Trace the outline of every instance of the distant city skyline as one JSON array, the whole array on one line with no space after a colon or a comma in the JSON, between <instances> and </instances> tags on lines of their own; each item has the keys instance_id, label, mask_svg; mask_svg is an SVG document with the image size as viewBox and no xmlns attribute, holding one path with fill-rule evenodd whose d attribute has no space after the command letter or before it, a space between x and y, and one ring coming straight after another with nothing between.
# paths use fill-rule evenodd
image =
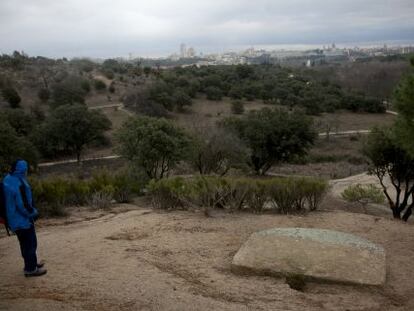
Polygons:
<instances>
[{"instance_id":1,"label":"distant city skyline","mask_svg":"<svg viewBox=\"0 0 414 311\"><path fill-rule=\"evenodd\" d=\"M154 0L147 2L128 0L119 0L115 2L108 0L27 0L23 1L9 0L1 0L0 5L0 53L10 53L15 50L24 51L30 55L41 55L49 57L128 57L129 53L144 57L160 57L179 52L179 45L183 43L199 52L208 53L256 47L315 48L335 42L338 46L348 46L363 45L368 42L375 42L379 45L397 40L410 44L414 41L414 1L410 0L312 0L258 0L253 3L247 0L212 0L208 1L172 0Z\"/></svg>"}]
</instances>

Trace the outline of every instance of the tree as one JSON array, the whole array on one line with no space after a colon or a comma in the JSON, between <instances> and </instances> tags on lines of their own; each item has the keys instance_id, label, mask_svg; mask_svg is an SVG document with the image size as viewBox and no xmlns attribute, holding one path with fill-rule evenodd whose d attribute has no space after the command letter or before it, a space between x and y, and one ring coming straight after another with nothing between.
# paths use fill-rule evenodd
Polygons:
<instances>
[{"instance_id":1,"label":"tree","mask_svg":"<svg viewBox=\"0 0 414 311\"><path fill-rule=\"evenodd\" d=\"M172 95L174 91L174 88L170 85L162 81L152 84L148 91L150 99L163 106L168 110L173 110L174 106L173 99Z\"/></svg>"},{"instance_id":2,"label":"tree","mask_svg":"<svg viewBox=\"0 0 414 311\"><path fill-rule=\"evenodd\" d=\"M152 70L152 68L148 66L145 66L143 69L145 76L147 77L151 74Z\"/></svg>"},{"instance_id":3,"label":"tree","mask_svg":"<svg viewBox=\"0 0 414 311\"><path fill-rule=\"evenodd\" d=\"M0 112L0 122L8 122L13 128L19 136L28 136L34 129L36 121L34 117L30 115L25 113L24 110L19 108L20 109L5 109Z\"/></svg>"},{"instance_id":4,"label":"tree","mask_svg":"<svg viewBox=\"0 0 414 311\"><path fill-rule=\"evenodd\" d=\"M290 113L281 109L277 109L273 110L266 108L259 111L253 111L239 119L237 118L229 118L223 121L223 125L228 128L233 129L251 150L251 165L257 174L264 174L274 165L291 160L294 156L304 156L316 138L316 134L312 128L312 120L303 114L295 111Z\"/></svg>"},{"instance_id":5,"label":"tree","mask_svg":"<svg viewBox=\"0 0 414 311\"><path fill-rule=\"evenodd\" d=\"M223 95L222 91L218 87L212 86L205 88L205 92L207 96L207 99L211 100L215 100L218 101L222 99Z\"/></svg>"},{"instance_id":6,"label":"tree","mask_svg":"<svg viewBox=\"0 0 414 311\"><path fill-rule=\"evenodd\" d=\"M191 164L201 174L217 174L223 176L232 168L239 168L246 165L248 158L248 150L239 137L228 131L221 129L206 127L208 128L197 128L194 132L194 138L193 150L191 158Z\"/></svg>"},{"instance_id":7,"label":"tree","mask_svg":"<svg viewBox=\"0 0 414 311\"><path fill-rule=\"evenodd\" d=\"M398 119L395 125L398 139L401 144L410 154L414 156L414 87L414 71L413 69L409 75L408 75L401 81L394 94L394 103L395 107L399 114ZM414 56L411 60L412 67L414 70Z\"/></svg>"},{"instance_id":8,"label":"tree","mask_svg":"<svg viewBox=\"0 0 414 311\"><path fill-rule=\"evenodd\" d=\"M172 97L172 101L174 105L178 111L182 111L184 107L185 106L189 106L192 104L192 100L190 96L185 92L181 89L176 89L173 94Z\"/></svg>"},{"instance_id":9,"label":"tree","mask_svg":"<svg viewBox=\"0 0 414 311\"><path fill-rule=\"evenodd\" d=\"M5 100L9 103L11 108L18 108L21 101L21 98L16 90L12 87L7 87L2 90L2 95L4 99Z\"/></svg>"},{"instance_id":10,"label":"tree","mask_svg":"<svg viewBox=\"0 0 414 311\"><path fill-rule=\"evenodd\" d=\"M103 139L104 132L111 128L111 122L106 116L99 111L93 110L88 110L84 105L65 105L57 108L53 111L51 116L43 123L36 135L39 149L49 156L60 151L66 151L76 154L77 161L80 162L82 152L85 146L89 144Z\"/></svg>"},{"instance_id":11,"label":"tree","mask_svg":"<svg viewBox=\"0 0 414 311\"><path fill-rule=\"evenodd\" d=\"M87 92L84 87L83 80L82 78L75 76L70 76L66 78L61 82L57 83L52 87L52 101L50 104L52 108L55 108L64 105L84 104L85 96Z\"/></svg>"},{"instance_id":12,"label":"tree","mask_svg":"<svg viewBox=\"0 0 414 311\"><path fill-rule=\"evenodd\" d=\"M119 143L118 152L133 164L143 169L149 178L160 179L169 175L171 169L175 167L178 162L186 158L188 154L190 143L189 136L180 128L176 126L171 122L165 119L158 119L147 117L135 117L128 120L117 133L116 136Z\"/></svg>"},{"instance_id":13,"label":"tree","mask_svg":"<svg viewBox=\"0 0 414 311\"><path fill-rule=\"evenodd\" d=\"M376 175L381 185L393 214L394 218L407 221L411 214L414 203L414 157L409 154L405 149L398 145L398 141L395 137L395 134L392 129L381 129L375 128L369 135L363 147L363 153L370 161L370 173ZM392 193L387 186L386 181L388 177L395 192L394 198ZM412 202L409 203L410 197Z\"/></svg>"},{"instance_id":14,"label":"tree","mask_svg":"<svg viewBox=\"0 0 414 311\"><path fill-rule=\"evenodd\" d=\"M22 158L28 161L32 166L36 166L37 164L38 157L36 148L24 137L18 135L14 129L5 119L0 122L0 174L3 174L9 171L11 163L18 158Z\"/></svg>"},{"instance_id":15,"label":"tree","mask_svg":"<svg viewBox=\"0 0 414 311\"><path fill-rule=\"evenodd\" d=\"M134 91L129 93L124 96L122 100L124 105L128 108L135 111L136 113L152 117L168 117L168 112L165 107L151 99L148 90L141 90L139 91Z\"/></svg>"}]
</instances>

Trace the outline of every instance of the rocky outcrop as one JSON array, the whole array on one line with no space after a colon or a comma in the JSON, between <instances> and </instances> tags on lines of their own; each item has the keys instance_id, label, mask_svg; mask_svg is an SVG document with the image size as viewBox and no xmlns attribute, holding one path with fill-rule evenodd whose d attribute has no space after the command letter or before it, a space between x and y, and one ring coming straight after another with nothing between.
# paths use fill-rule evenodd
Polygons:
<instances>
[{"instance_id":1,"label":"rocky outcrop","mask_svg":"<svg viewBox=\"0 0 414 311\"><path fill-rule=\"evenodd\" d=\"M301 274L311 279L333 282L372 285L381 285L385 283L386 269L385 250L369 241L351 234L328 230L297 228L275 228L252 234L236 254L233 259L232 268L234 272L250 273L262 275L274 275Z\"/></svg>"}]
</instances>

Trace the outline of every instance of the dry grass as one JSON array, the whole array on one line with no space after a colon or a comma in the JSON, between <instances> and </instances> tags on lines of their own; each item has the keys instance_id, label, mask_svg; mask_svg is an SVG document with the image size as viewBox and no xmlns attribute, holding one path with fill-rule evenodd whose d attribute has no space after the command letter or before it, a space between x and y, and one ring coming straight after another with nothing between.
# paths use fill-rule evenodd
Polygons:
<instances>
[{"instance_id":1,"label":"dry grass","mask_svg":"<svg viewBox=\"0 0 414 311\"><path fill-rule=\"evenodd\" d=\"M325 113L320 116L315 117L315 124L320 132L326 132L329 126L331 132L351 130L368 130L375 126L387 126L392 124L395 119L395 115L385 114L355 113L344 111L339 111L335 113Z\"/></svg>"},{"instance_id":2,"label":"dry grass","mask_svg":"<svg viewBox=\"0 0 414 311\"><path fill-rule=\"evenodd\" d=\"M331 137L329 140L325 139L319 139L309 153L308 159L308 163L304 164L284 164L281 166L276 166L271 169L271 173L278 174L316 176L331 179L342 178L361 173L367 170L367 164L361 153L362 143L362 137L354 136L354 138L348 137Z\"/></svg>"},{"instance_id":3,"label":"dry grass","mask_svg":"<svg viewBox=\"0 0 414 311\"><path fill-rule=\"evenodd\" d=\"M231 99L226 98L221 101L211 101L203 98L194 100L192 107L191 105L185 113L173 113L174 119L179 125L184 127L189 128L202 125L207 126L215 126L216 122L222 119L233 115L231 111ZM265 107L270 107L269 105L265 105L260 101L253 101L251 102L245 102L245 111L247 112L253 110L259 110Z\"/></svg>"}]
</instances>

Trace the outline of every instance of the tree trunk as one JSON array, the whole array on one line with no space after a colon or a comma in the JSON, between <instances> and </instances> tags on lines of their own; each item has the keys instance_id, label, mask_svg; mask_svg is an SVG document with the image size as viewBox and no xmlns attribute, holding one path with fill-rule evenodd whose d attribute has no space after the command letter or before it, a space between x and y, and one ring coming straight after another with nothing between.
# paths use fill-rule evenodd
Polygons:
<instances>
[{"instance_id":1,"label":"tree trunk","mask_svg":"<svg viewBox=\"0 0 414 311\"><path fill-rule=\"evenodd\" d=\"M395 219L401 219L401 213L398 208L394 207L392 210L393 216Z\"/></svg>"},{"instance_id":2,"label":"tree trunk","mask_svg":"<svg viewBox=\"0 0 414 311\"><path fill-rule=\"evenodd\" d=\"M413 202L407 209L404 214L402 218L402 220L407 221L408 221L409 217L411 216L412 212Z\"/></svg>"},{"instance_id":3,"label":"tree trunk","mask_svg":"<svg viewBox=\"0 0 414 311\"><path fill-rule=\"evenodd\" d=\"M80 164L81 162L81 153L79 150L77 153L76 151L77 163Z\"/></svg>"}]
</instances>

